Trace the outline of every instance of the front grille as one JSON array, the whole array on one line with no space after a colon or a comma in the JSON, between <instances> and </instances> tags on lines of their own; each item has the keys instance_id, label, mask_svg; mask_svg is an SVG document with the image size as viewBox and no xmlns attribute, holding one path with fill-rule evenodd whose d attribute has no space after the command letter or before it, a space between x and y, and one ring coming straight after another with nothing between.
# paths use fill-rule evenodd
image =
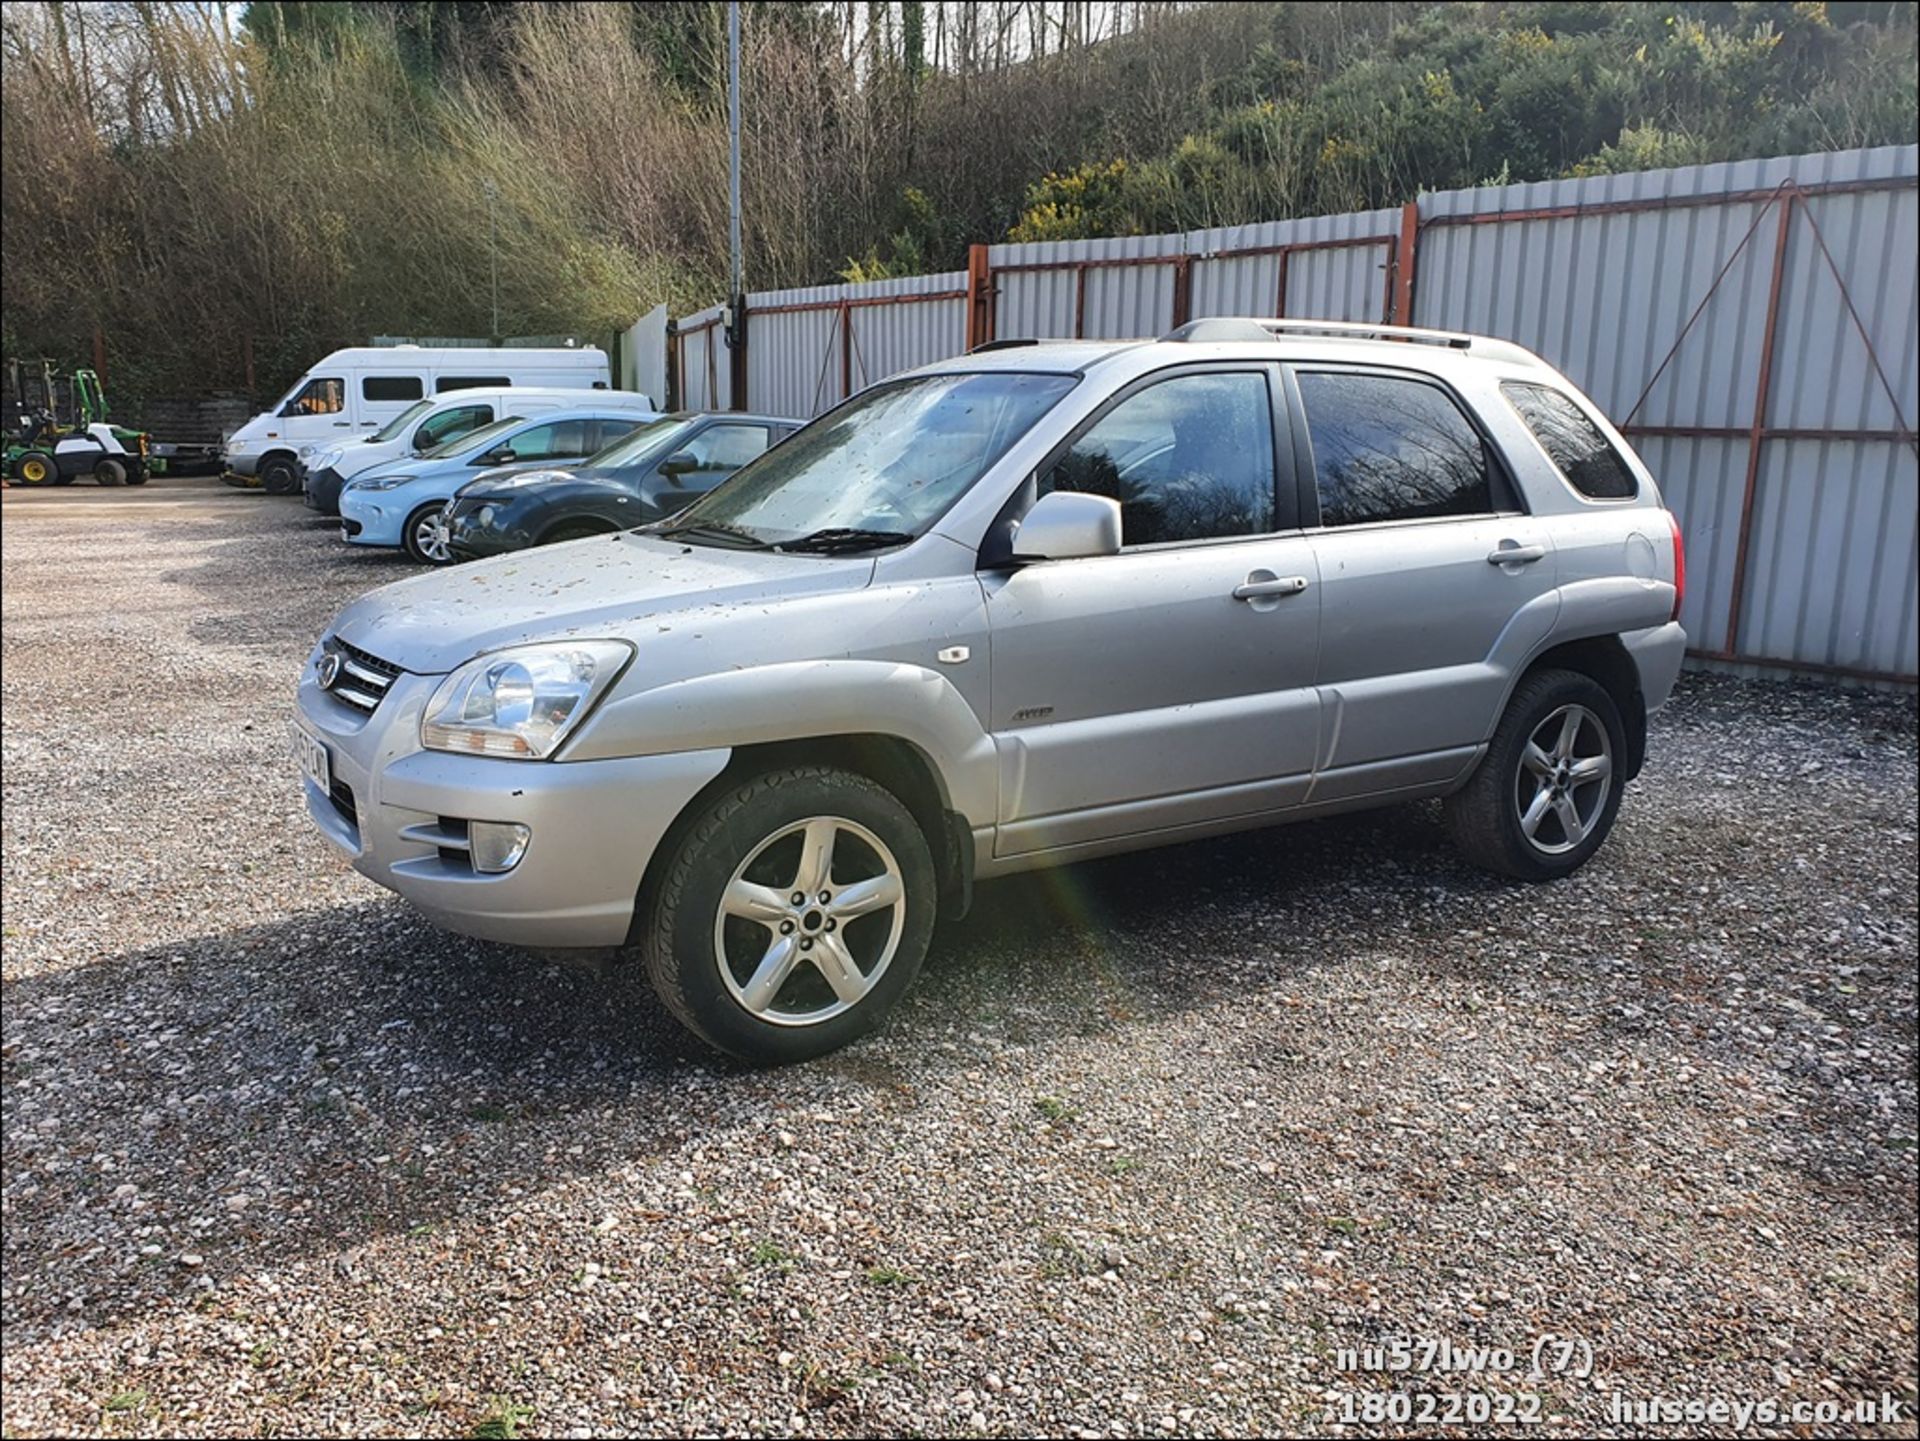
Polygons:
<instances>
[{"instance_id":1,"label":"front grille","mask_svg":"<svg viewBox=\"0 0 1920 1441\"><path fill-rule=\"evenodd\" d=\"M395 680L402 673L401 668L335 638L327 643L327 648L338 654L341 660L339 673L329 691L336 699L363 712L370 713L375 710Z\"/></svg>"}]
</instances>

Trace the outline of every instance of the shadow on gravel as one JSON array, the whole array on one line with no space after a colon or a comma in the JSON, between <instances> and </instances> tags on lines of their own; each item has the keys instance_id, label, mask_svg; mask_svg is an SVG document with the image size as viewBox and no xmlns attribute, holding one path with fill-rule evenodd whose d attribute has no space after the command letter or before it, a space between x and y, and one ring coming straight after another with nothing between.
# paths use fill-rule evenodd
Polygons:
<instances>
[{"instance_id":1,"label":"shadow on gravel","mask_svg":"<svg viewBox=\"0 0 1920 1441\"><path fill-rule=\"evenodd\" d=\"M911 1108L902 1096L953 1068L976 1063L937 1042L975 1026L992 1025L1013 1041L1114 1028L1202 1003L1229 981L1194 961L1258 935L1285 953L1266 972L1268 985L1284 985L1296 968L1339 962L1327 950L1284 952L1248 896L1263 895L1281 917L1297 897L1332 884L1359 854L1379 859L1393 845L1422 865L1436 865L1437 818L1410 811L1220 840L984 885L967 920L942 926L918 989L887 1035L795 1072L761 1072L713 1056L666 1015L624 967L606 977L439 931L398 902L371 902L101 959L78 969L8 982L5 1145L11 1187L5 1273L39 1281L9 1302L9 1320L100 1323L206 1276L214 1279L323 1253L346 1251L456 1215L499 1210L518 1192L646 1159L686 1141L775 1124L795 1102L819 1104L821 1088L845 1083L870 1104ZM87 1096L87 1134L33 1126L39 1096ZM106 1256L77 1262L73 1238L107 1233ZM116 1186L132 1184L149 1204L136 1211ZM177 1263L188 1251L205 1258L194 1270Z\"/></svg>"}]
</instances>

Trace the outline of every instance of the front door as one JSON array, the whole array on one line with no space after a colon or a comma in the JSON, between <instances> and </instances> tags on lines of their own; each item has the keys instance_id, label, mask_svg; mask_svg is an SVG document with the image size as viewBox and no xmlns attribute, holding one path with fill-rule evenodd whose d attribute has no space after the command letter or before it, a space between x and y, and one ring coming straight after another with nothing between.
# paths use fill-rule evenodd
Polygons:
<instances>
[{"instance_id":1,"label":"front door","mask_svg":"<svg viewBox=\"0 0 1920 1441\"><path fill-rule=\"evenodd\" d=\"M1276 448L1276 376L1266 366L1189 367L1137 383L1100 413L1037 477L1038 494L1057 488L1111 495L1122 502L1124 548L1118 555L1037 563L983 576L992 641L991 723L1002 768L997 855L1019 855L1280 808L1303 797L1314 765L1319 709L1313 686L1321 602L1311 544L1297 529L1289 447Z\"/></svg>"}]
</instances>

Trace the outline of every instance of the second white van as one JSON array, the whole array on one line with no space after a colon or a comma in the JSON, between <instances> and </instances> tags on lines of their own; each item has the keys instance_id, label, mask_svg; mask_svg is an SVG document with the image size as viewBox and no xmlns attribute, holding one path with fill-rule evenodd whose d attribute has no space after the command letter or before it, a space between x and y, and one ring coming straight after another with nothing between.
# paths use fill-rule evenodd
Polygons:
<instances>
[{"instance_id":1,"label":"second white van","mask_svg":"<svg viewBox=\"0 0 1920 1441\"><path fill-rule=\"evenodd\" d=\"M610 374L606 353L598 348L447 348L404 345L388 347L355 347L335 351L314 366L269 410L253 418L227 438L224 454L225 469L244 482L256 479L269 492L292 494L300 485L300 448L334 443L376 431L418 402L453 391L487 387L528 386L580 390L609 388Z\"/></svg>"}]
</instances>

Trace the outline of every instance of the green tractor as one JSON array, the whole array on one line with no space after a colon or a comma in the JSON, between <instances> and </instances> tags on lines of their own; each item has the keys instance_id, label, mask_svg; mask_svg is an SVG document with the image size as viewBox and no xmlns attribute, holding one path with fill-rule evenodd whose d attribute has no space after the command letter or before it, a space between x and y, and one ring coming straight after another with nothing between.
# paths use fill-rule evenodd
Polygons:
<instances>
[{"instance_id":1,"label":"green tractor","mask_svg":"<svg viewBox=\"0 0 1920 1441\"><path fill-rule=\"evenodd\" d=\"M149 477L150 439L145 433L110 424L105 397L96 371L78 368L67 381L68 405L61 407L53 361L41 360L36 377L18 361L10 363L14 408L5 435L4 460L0 467L11 483L24 486L65 485L87 474L99 485L144 484ZM39 396L28 396L28 381L38 379Z\"/></svg>"}]
</instances>

